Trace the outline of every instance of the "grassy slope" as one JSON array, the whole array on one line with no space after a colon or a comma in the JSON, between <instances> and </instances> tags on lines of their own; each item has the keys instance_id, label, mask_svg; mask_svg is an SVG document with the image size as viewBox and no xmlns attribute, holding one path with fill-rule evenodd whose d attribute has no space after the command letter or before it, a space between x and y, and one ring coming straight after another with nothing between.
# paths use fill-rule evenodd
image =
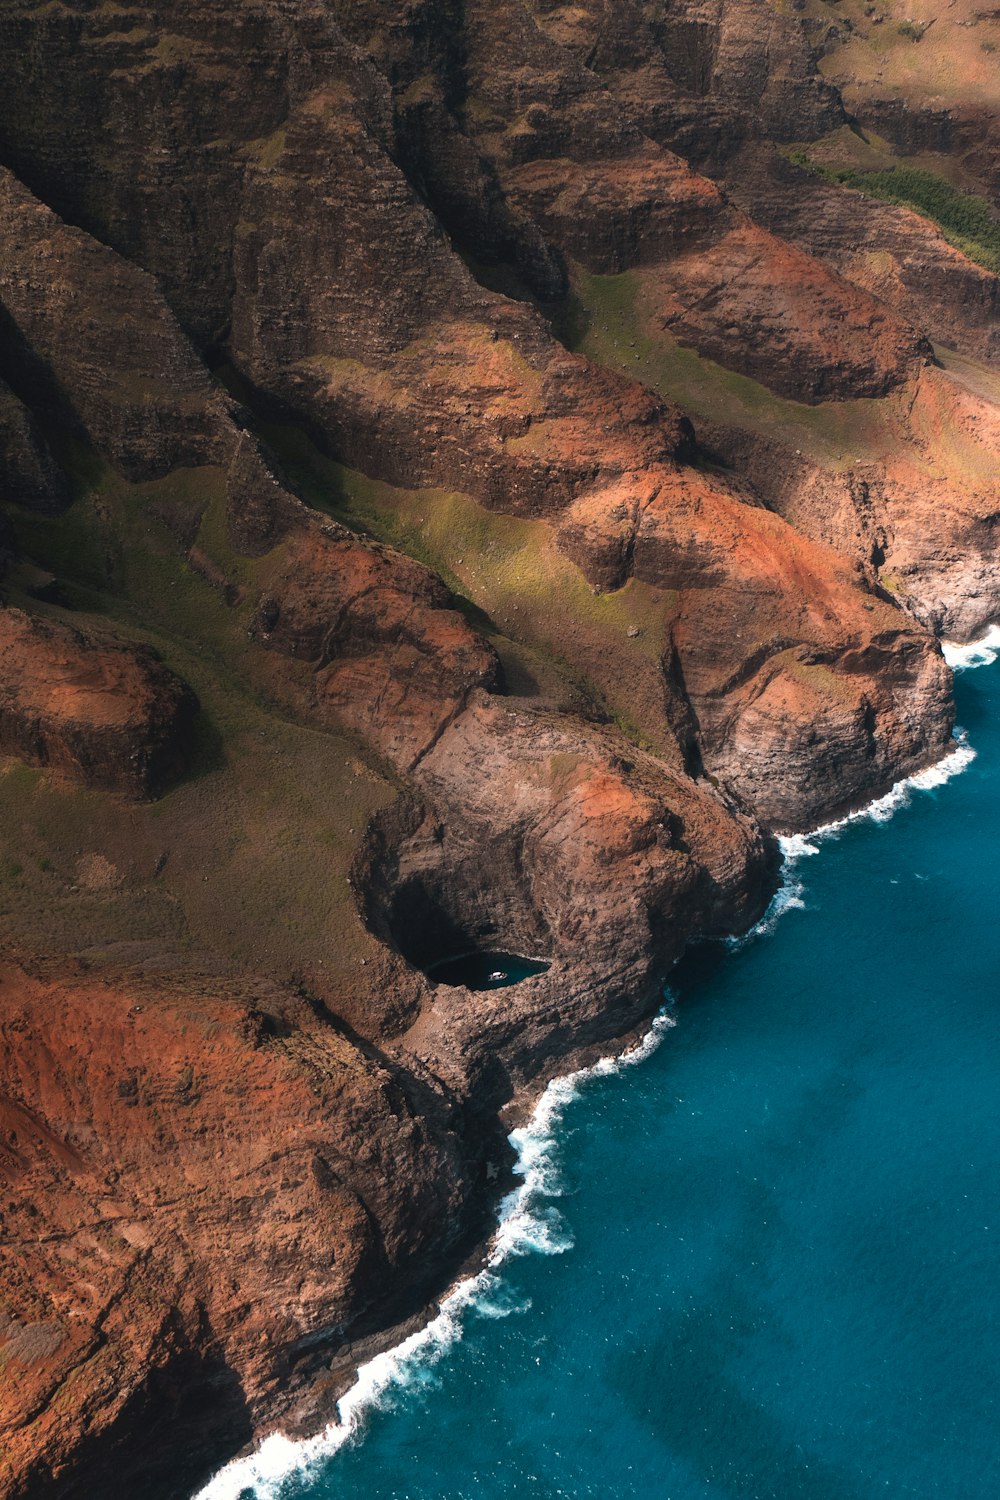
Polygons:
<instances>
[{"instance_id":1,"label":"grassy slope","mask_svg":"<svg viewBox=\"0 0 1000 1500\"><path fill-rule=\"evenodd\" d=\"M374 948L357 917L346 877L369 815L394 796L393 784L354 740L309 729L276 704L268 683L308 687L308 668L251 646L245 631L251 600L281 566L281 549L254 561L233 554L226 535L223 475L213 470L181 471L160 482L131 486L89 454L72 457L78 495L68 513L52 520L17 511L13 518L24 561L6 581L7 599L151 645L196 689L203 707L194 772L154 805L132 806L9 761L0 763L0 941L114 961L245 968L282 978L321 968L331 981L348 976ZM595 596L577 568L558 551L546 524L493 515L462 494L393 489L324 459L296 429L266 432L311 502L362 532L371 533L437 569L500 651L511 691L608 713L637 740L673 752L663 721L659 656L675 597L634 583L612 596ZM246 601L230 606L221 592L186 563L174 532L187 527L201 553L246 590ZM58 579L60 606L41 604L30 593L50 572Z\"/></svg>"},{"instance_id":2,"label":"grassy slope","mask_svg":"<svg viewBox=\"0 0 1000 1500\"><path fill-rule=\"evenodd\" d=\"M575 271L573 293L557 320L557 331L566 344L598 362L640 378L680 404L692 416L697 430L700 418L734 425L788 443L831 473L861 464L883 463L904 487L943 482L954 496L969 490L988 491L995 486L996 460L988 439L956 412L948 390L950 382L992 402L1000 404L1000 376L986 366L940 349L936 351L949 380L928 380L916 391L909 387L887 399L832 403L809 408L781 399L758 384L706 360L656 329L645 307L641 272L612 277L597 277ZM888 570L881 580L891 592L902 592L899 580Z\"/></svg>"},{"instance_id":3,"label":"grassy slope","mask_svg":"<svg viewBox=\"0 0 1000 1500\"><path fill-rule=\"evenodd\" d=\"M198 545L250 581L274 568L277 556L250 563L226 556L221 476L210 470L176 474L154 485L131 486L90 462L79 476L79 496L67 515L51 521L18 514L19 540L29 559L59 576L74 619L100 626L110 618L119 636L150 642L196 690L204 708L194 773L154 805L134 806L69 786L11 761L0 767L0 939L48 950L132 959L205 962L214 955L221 966L249 967L282 977L316 965L332 977L350 971L372 946L354 912L347 875L366 818L394 794L352 741L304 728L266 700L266 682L251 686L250 653L241 612L185 564L174 539L152 507L196 515L206 505ZM9 581L8 598L22 603L32 569L20 568ZM291 674L294 664L274 661L275 669Z\"/></svg>"},{"instance_id":4,"label":"grassy slope","mask_svg":"<svg viewBox=\"0 0 1000 1500\"><path fill-rule=\"evenodd\" d=\"M581 350L596 361L639 377L690 412L697 428L699 418L727 423L782 440L832 472L875 461L903 462L911 472L948 480L958 487L992 485L995 481L995 456L978 435L953 418L945 403L930 397L914 402L910 388L883 400L861 400L806 406L782 399L750 379L727 370L678 345L670 336L656 331L644 308L642 274L630 272L616 277L597 277L576 271L572 296L560 316L557 330L568 347ZM981 363L938 348L936 354L951 379L985 399L1000 404L1000 375ZM934 426L927 427L927 407L933 412Z\"/></svg>"},{"instance_id":5,"label":"grassy slope","mask_svg":"<svg viewBox=\"0 0 1000 1500\"><path fill-rule=\"evenodd\" d=\"M961 158L930 151L909 155L897 154L889 142L873 130L845 124L828 135L817 140L794 143L779 148L790 153L805 151L813 165L834 174L839 171L882 171L895 166L902 166L930 172L959 191L975 193L980 181L968 171Z\"/></svg>"},{"instance_id":6,"label":"grassy slope","mask_svg":"<svg viewBox=\"0 0 1000 1500\"><path fill-rule=\"evenodd\" d=\"M831 181L863 192L885 202L910 209L937 226L948 241L970 259L995 274L1000 272L1000 224L989 202L976 194L962 191L936 172L924 167L892 162L876 166L839 165L822 159L808 148L794 148L787 153L792 160Z\"/></svg>"},{"instance_id":7,"label":"grassy slope","mask_svg":"<svg viewBox=\"0 0 1000 1500\"><path fill-rule=\"evenodd\" d=\"M352 527L362 529L432 567L449 583L477 626L492 639L504 663L510 691L541 696L566 706L587 705L609 713L627 733L669 755L675 753L661 717L663 688L659 664L665 635L676 606L675 594L632 581L615 594L595 595L578 568L559 551L548 524L489 512L465 494L432 489L406 490L369 479L321 456L297 428L271 426L263 432L310 503Z\"/></svg>"},{"instance_id":8,"label":"grassy slope","mask_svg":"<svg viewBox=\"0 0 1000 1500\"><path fill-rule=\"evenodd\" d=\"M574 273L572 295L556 319L556 332L564 344L603 365L639 379L681 405L693 417L736 425L776 438L793 445L830 468L847 467L884 446L885 401L861 400L811 406L782 399L751 379L728 370L682 345L657 327L646 304L642 271L632 271L611 277L591 275L577 268Z\"/></svg>"},{"instance_id":9,"label":"grassy slope","mask_svg":"<svg viewBox=\"0 0 1000 1500\"><path fill-rule=\"evenodd\" d=\"M1000 18L991 17L992 7L979 0L953 0L946 8L937 0L879 0L871 16L864 0L807 0L807 11L825 24L840 23L841 40L822 58L821 71L847 90L847 102L874 93L903 96L917 109L924 103L936 108L958 105L996 105L998 98L997 54L1000 49ZM918 41L909 27L922 34Z\"/></svg>"}]
</instances>

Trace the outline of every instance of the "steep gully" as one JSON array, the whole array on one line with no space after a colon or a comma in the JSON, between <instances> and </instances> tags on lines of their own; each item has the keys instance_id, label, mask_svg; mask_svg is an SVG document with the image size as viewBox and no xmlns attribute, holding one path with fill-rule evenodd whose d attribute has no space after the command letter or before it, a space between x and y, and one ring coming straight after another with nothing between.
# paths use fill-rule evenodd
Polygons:
<instances>
[{"instance_id":1,"label":"steep gully","mask_svg":"<svg viewBox=\"0 0 1000 1500\"><path fill-rule=\"evenodd\" d=\"M942 277L866 287L815 225L845 200L795 210L801 183L770 143L821 135L845 118L800 18L732 0L699 7L424 3L186 3L7 7L0 22L7 109L0 140L0 483L10 510L0 666L0 750L14 759L124 799L157 798L182 777L197 708L190 686L143 640L143 607L162 639L198 634L170 592L115 602L142 504L170 538L179 569L224 602L239 679L295 724L351 739L385 789L385 805L355 838L346 928L363 927L366 957L332 976L234 964L221 944L176 971L15 945L0 983L2 1268L1 1494L81 1496L132 1483L154 1496L180 1494L257 1431L322 1421L360 1349L442 1289L489 1222L488 1164L503 1159L501 1111L565 1063L635 1029L686 943L750 926L775 889L775 833L827 821L943 755L951 735L950 679L935 636L972 637L997 614L993 279L936 245ZM427 510L459 491L486 537L525 536L569 560L600 600L644 601L643 624L601 634L581 605L547 666L546 686L517 680L513 666L541 642L462 603L435 570L341 516L324 515L272 445L294 428L310 446ZM625 286L654 350L693 349L705 368L753 380L761 403L870 421L848 464L722 415L695 421L644 379L574 353L554 337L552 313L576 296L597 333L607 312L585 290ZM466 946L544 956L550 967L511 989L478 993L428 982L427 967ZM51 542L85 506L108 573L83 599L73 560ZM927 229L849 202L876 247L929 243ZM937 364L924 329L986 362L975 380ZM643 681L639 734L608 694ZM476 601L468 562L452 547L447 572ZM572 676L601 659L603 699ZM503 565L495 539L482 549L483 572ZM123 521L103 473L128 494Z\"/></svg>"}]
</instances>

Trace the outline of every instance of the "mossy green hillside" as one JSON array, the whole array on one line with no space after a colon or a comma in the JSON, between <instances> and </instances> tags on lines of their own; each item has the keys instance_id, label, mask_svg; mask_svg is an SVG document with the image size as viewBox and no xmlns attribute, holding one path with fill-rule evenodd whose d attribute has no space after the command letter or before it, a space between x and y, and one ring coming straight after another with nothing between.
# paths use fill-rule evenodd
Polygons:
<instances>
[{"instance_id":1,"label":"mossy green hillside","mask_svg":"<svg viewBox=\"0 0 1000 1500\"><path fill-rule=\"evenodd\" d=\"M808 405L783 399L752 379L729 370L681 344L654 324L642 271L630 271L614 276L596 276L575 267L571 295L554 316L555 332L567 348L646 384L680 405L694 418L735 425L782 440L831 468L848 467L885 443L883 402L868 399Z\"/></svg>"},{"instance_id":2,"label":"mossy green hillside","mask_svg":"<svg viewBox=\"0 0 1000 1500\"><path fill-rule=\"evenodd\" d=\"M985 198L959 189L936 172L915 166L891 165L875 169L831 166L814 158L808 150L797 148L788 152L789 158L797 164L842 186L866 193L885 202L910 209L935 224L954 247L991 272L1000 274L1000 222L992 206Z\"/></svg>"},{"instance_id":3,"label":"mossy green hillside","mask_svg":"<svg viewBox=\"0 0 1000 1500\"><path fill-rule=\"evenodd\" d=\"M64 516L49 519L17 514L14 528L30 564L55 572L67 611L25 596L21 570L10 579L9 599L96 629L113 624L116 636L149 643L194 687L203 706L192 773L154 805L136 806L77 788L10 761L0 771L0 940L58 952L82 952L125 960L203 963L214 956L221 965L286 977L303 968L343 977L372 949L356 913L347 877L368 817L395 794L392 786L351 738L308 729L279 706L267 672L306 676L304 666L270 657L247 641L248 601L281 565L281 550L252 561L233 555L226 534L222 475L212 470L181 472L153 485L130 485L89 458L76 467L77 498ZM247 590L245 602L231 606L220 591L188 566L164 515L197 525L197 544L206 557Z\"/></svg>"},{"instance_id":4,"label":"mossy green hillside","mask_svg":"<svg viewBox=\"0 0 1000 1500\"><path fill-rule=\"evenodd\" d=\"M548 523L492 513L464 494L433 489L406 490L358 474L321 455L303 433L294 427L265 426L263 432L308 501L353 528L363 530L434 569L449 585L476 625L492 638L506 667L510 689L571 702L582 697L614 717L632 736L671 754L674 749L663 719L661 658L668 629L677 607L677 594L631 580L616 593L596 594L577 567L559 549Z\"/></svg>"}]
</instances>

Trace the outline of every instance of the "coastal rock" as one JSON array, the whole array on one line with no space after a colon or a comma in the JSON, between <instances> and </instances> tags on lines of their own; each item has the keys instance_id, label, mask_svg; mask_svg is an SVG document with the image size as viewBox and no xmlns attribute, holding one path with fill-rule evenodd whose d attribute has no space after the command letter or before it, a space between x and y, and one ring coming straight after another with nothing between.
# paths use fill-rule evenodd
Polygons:
<instances>
[{"instance_id":1,"label":"coastal rock","mask_svg":"<svg viewBox=\"0 0 1000 1500\"><path fill-rule=\"evenodd\" d=\"M0 610L0 749L100 788L154 797L184 765L196 701L152 653L101 634L100 609L190 664L223 754L189 790L186 830L242 846L213 910L227 914L269 842L284 839L293 891L338 885L342 968L309 972L293 901L287 961L234 942L224 922L193 924L164 839L146 861L170 917L124 975L88 929L81 957L9 965L0 984L0 1177L3 1181L0 1307L0 1495L81 1500L124 1487L169 1500L270 1425L321 1426L363 1348L441 1293L489 1223L485 1156L503 1149L500 1112L574 1057L639 1028L687 942L743 930L762 914L778 879L774 830L803 829L857 806L948 750L953 705L936 633L967 637L998 615L996 459L1000 405L991 370L931 353L927 334L992 359L993 285L909 216L835 193L778 162L767 142L816 139L847 118L831 69L838 44L830 17L750 0L558 5L506 0L133 0L118 6L11 1L0 12L0 375L0 500L13 502L7 596L46 598L44 617ZM549 968L501 991L436 984L437 960L497 948L543 959ZM283 798L307 802L301 764L337 810L305 861L300 823L280 828ZM124 565L96 582L81 553L90 539ZM926 145L953 139L955 112L925 110ZM284 748L303 739L321 751L288 764ZM908 103L898 133L920 136ZM183 879L209 885L194 855ZM975 171L991 156L983 124Z\"/></svg>"},{"instance_id":2,"label":"coastal rock","mask_svg":"<svg viewBox=\"0 0 1000 1500\"><path fill-rule=\"evenodd\" d=\"M681 683L693 717L687 756L733 786L766 824L783 829L806 827L868 799L890 766L915 771L944 752L951 732L950 679L939 650L862 569L833 547L791 528L777 515L738 496L727 483L687 468L647 470L610 490L592 492L566 513L565 545L591 578L604 587L620 586L626 576L676 593L676 609L662 655L664 677ZM763 695L780 696L790 719L809 726L800 755L790 753L786 731L754 706ZM799 495L813 520L830 513L791 468L787 485L788 509ZM759 468L768 473L767 445L762 446ZM834 539L849 550L843 533Z\"/></svg>"},{"instance_id":3,"label":"coastal rock","mask_svg":"<svg viewBox=\"0 0 1000 1500\"><path fill-rule=\"evenodd\" d=\"M574 1046L593 1045L631 1028L647 1010L669 966L690 940L745 927L762 912L774 880L775 849L740 805L705 782L696 783L607 730L478 692L421 759L417 776L427 812L407 825L390 818L371 845L363 879L369 923L419 969L467 949L497 948L546 958L551 968L510 988L475 995L438 984L398 1044L481 1102L501 1102L543 1069L572 1036Z\"/></svg>"},{"instance_id":4,"label":"coastal rock","mask_svg":"<svg viewBox=\"0 0 1000 1500\"><path fill-rule=\"evenodd\" d=\"M873 594L837 552L809 541L765 511L752 511L707 485L700 491L666 485L643 513L634 544L633 565L636 577L655 579L681 591L671 641L698 727L698 741L705 766L734 786L766 823L782 829L808 826L869 799L894 774L918 769L943 753L951 732L950 676L937 647L890 602ZM786 711L809 728L794 755L778 722ZM761 715L760 702L778 697L784 708L774 716ZM712 582L729 593L729 609L719 611Z\"/></svg>"},{"instance_id":5,"label":"coastal rock","mask_svg":"<svg viewBox=\"0 0 1000 1500\"><path fill-rule=\"evenodd\" d=\"M51 977L6 963L0 973L0 1180L3 1184L1 1354L9 1377L0 1391L0 1492L26 1500L56 1495L75 1500L138 1486L153 1497L183 1494L203 1480L234 1438L248 1438L261 1414L288 1408L319 1364L318 1354L356 1325L379 1298L403 1306L461 1227L470 1171L448 1120L448 1101L352 1044L327 1017L293 994L253 985L152 983L84 972Z\"/></svg>"},{"instance_id":6,"label":"coastal rock","mask_svg":"<svg viewBox=\"0 0 1000 1500\"><path fill-rule=\"evenodd\" d=\"M997 614L997 495L993 459L1000 436L1000 414L980 376L927 368L896 418L896 432L882 453L863 464L833 465L809 458L783 441L720 424L703 423L699 431L704 447L769 507L788 520L797 531L852 557L871 588L898 600L916 618L947 639L969 640L986 631Z\"/></svg>"}]
</instances>

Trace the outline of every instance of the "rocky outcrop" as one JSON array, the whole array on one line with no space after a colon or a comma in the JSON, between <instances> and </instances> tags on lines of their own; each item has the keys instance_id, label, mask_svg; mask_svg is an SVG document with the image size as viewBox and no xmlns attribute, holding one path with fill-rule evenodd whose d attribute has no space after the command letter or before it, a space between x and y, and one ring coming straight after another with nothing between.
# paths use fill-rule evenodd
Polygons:
<instances>
[{"instance_id":1,"label":"rocky outcrop","mask_svg":"<svg viewBox=\"0 0 1000 1500\"><path fill-rule=\"evenodd\" d=\"M0 169L0 305L9 327L0 366L21 395L59 421L83 430L129 479L154 478L177 467L208 463L218 455L221 400L214 394L207 372L194 356L152 279L80 230L67 225L28 192L8 171Z\"/></svg>"},{"instance_id":2,"label":"rocky outcrop","mask_svg":"<svg viewBox=\"0 0 1000 1500\"><path fill-rule=\"evenodd\" d=\"M86 785L137 798L154 797L185 768L191 753L191 734L197 703L193 693L150 651L98 640L64 625L31 617L17 608L0 609L0 752L78 780Z\"/></svg>"},{"instance_id":3,"label":"rocky outcrop","mask_svg":"<svg viewBox=\"0 0 1000 1500\"><path fill-rule=\"evenodd\" d=\"M711 546L717 559L738 550L748 561L733 607L723 615L709 603L711 594L697 589L683 592L672 641L698 725L699 740L706 765L737 787L766 822L784 829L825 818L875 796L890 767L915 769L942 754L951 728L950 679L938 652L928 652L922 634L903 620L896 609L871 596L832 555L761 521L753 546L740 545L744 517L729 504L720 506L705 534L704 555ZM636 574L651 568L659 577L661 550L674 551L677 524L671 507L654 508L636 538ZM790 754L792 721L810 723L809 747ZM796 589L775 588L775 564L779 574L795 573ZM770 725L761 715L765 704L775 704Z\"/></svg>"},{"instance_id":4,"label":"rocky outcrop","mask_svg":"<svg viewBox=\"0 0 1000 1500\"><path fill-rule=\"evenodd\" d=\"M655 263L678 303L699 309L685 336L741 369L754 330L692 276L691 253L714 245L719 263L741 262L734 289L738 304L742 273L776 293L788 283L786 250L765 234L746 247L749 226L709 182L640 128L625 101L521 4L466 6L459 20L438 0L406 12L368 0L330 12L301 0L292 23L284 8L263 2L224 10L188 0L166 14L150 4L130 8L130 26L111 31L107 15L15 7L1 33L10 56L57 58L64 91L48 119L65 143L40 130L36 99L49 85L32 64L11 74L7 156L29 185L66 215L160 278L181 321L204 346L231 341L248 375L323 354L377 368L444 315L468 317L483 299L419 197L436 183L452 183L473 204L470 248L482 248L487 223L501 223L498 249L551 290L562 289L566 254L603 273ZM755 326L775 338L767 383L810 396L878 393L898 383L923 352L916 332L872 307L865 295L813 267L793 306L761 307ZM823 357L820 345L797 346L803 321L840 329L842 351L811 394L801 371ZM114 118L120 136L112 153L87 119ZM747 31L745 10L726 6L721 31ZM447 191L441 215L462 236L455 196ZM716 72L731 84L742 70L723 60ZM774 19L773 25L793 38L801 30ZM751 66L745 97L759 93ZM300 230L293 242L283 232L292 218ZM145 108L148 126L127 130ZM886 325L878 339L870 337L875 317ZM794 66L807 82L806 51ZM768 56L757 35L754 56ZM778 68L776 95L788 80Z\"/></svg>"},{"instance_id":5,"label":"rocky outcrop","mask_svg":"<svg viewBox=\"0 0 1000 1500\"><path fill-rule=\"evenodd\" d=\"M584 59L628 109L630 115L650 137L713 173L732 151L748 139L801 140L825 134L845 121L844 107L836 87L817 73L818 50L812 34L812 18L794 6L786 8L752 6L743 0L704 0L700 3L676 5L663 0L651 5L632 0L611 8L592 0L570 7L539 7L541 23L552 38Z\"/></svg>"},{"instance_id":6,"label":"rocky outcrop","mask_svg":"<svg viewBox=\"0 0 1000 1500\"><path fill-rule=\"evenodd\" d=\"M993 459L1000 436L997 408L974 370L965 378L932 368L925 372L903 411L896 414L892 436L884 451L861 464L835 466L812 459L783 441L719 424L704 423L699 431L706 450L799 532L828 545L854 561L873 586L903 602L910 613L946 639L970 639L982 634L996 616L997 524L998 502Z\"/></svg>"},{"instance_id":7,"label":"rocky outcrop","mask_svg":"<svg viewBox=\"0 0 1000 1500\"><path fill-rule=\"evenodd\" d=\"M614 587L630 576L677 592L677 608L663 655L664 675L679 677L693 714L695 761L733 785L766 822L781 829L803 826L869 799L890 766L916 768L941 754L951 730L949 677L940 654L899 610L842 553L786 525L779 517L736 498L728 486L693 471L651 471L639 483L579 502L567 516L566 544L590 575ZM758 484L775 509L792 518L797 497L816 519L828 514L825 490L810 492L790 453L787 472L767 447L748 443L741 452L734 443L728 455L746 473L754 456ZM809 722L811 735L800 757L788 751L792 736L778 725ZM761 703L781 699L783 706L769 726L760 721ZM859 524L853 509L854 533L825 537L852 551ZM759 752L769 760L766 775L758 767Z\"/></svg>"},{"instance_id":8,"label":"rocky outcrop","mask_svg":"<svg viewBox=\"0 0 1000 1500\"><path fill-rule=\"evenodd\" d=\"M809 173L769 148L745 149L729 166L727 180L732 196L771 231L834 266L839 273L924 330L938 343L963 350L966 354L991 362L1000 358L1000 280L951 246L936 226L913 211L879 201Z\"/></svg>"},{"instance_id":9,"label":"rocky outcrop","mask_svg":"<svg viewBox=\"0 0 1000 1500\"><path fill-rule=\"evenodd\" d=\"M539 1074L571 1036L575 1046L598 1044L631 1028L658 995L666 970L694 934L707 937L748 924L766 900L775 867L773 847L733 798L671 770L655 757L623 744L619 735L517 701L505 702L479 693L445 730L420 763L417 781L427 803L423 817L381 832L369 857L367 912L373 928L421 969L462 949L499 948L545 957L550 969L509 989L474 995L438 984L400 1043L463 1091L498 1103Z\"/></svg>"},{"instance_id":10,"label":"rocky outcrop","mask_svg":"<svg viewBox=\"0 0 1000 1500\"><path fill-rule=\"evenodd\" d=\"M287 549L286 568L258 602L252 628L256 638L272 649L310 664L313 669L311 703L318 718L346 722L368 738L402 770L409 770L464 705L473 687L498 687L501 669L494 651L452 606L453 600L440 580L426 568L383 547L361 545L348 534L325 528L296 534Z\"/></svg>"},{"instance_id":11,"label":"rocky outcrop","mask_svg":"<svg viewBox=\"0 0 1000 1500\"><path fill-rule=\"evenodd\" d=\"M779 829L796 826L788 818L788 806L810 807L810 816L825 822L873 799L900 768L916 769L941 757L948 745L952 720L950 678L942 662L927 658L916 633L894 628L834 660L802 647L773 652L761 669L734 691L728 683L724 708L714 684L695 697L718 745L711 762L718 773L739 786L764 819ZM805 743L797 727L807 721L816 740ZM703 641L706 659L713 642ZM848 800L841 794L845 787L853 789ZM912 705L910 714L900 710L903 704ZM823 746L818 758L813 752L817 744Z\"/></svg>"},{"instance_id":12,"label":"rocky outcrop","mask_svg":"<svg viewBox=\"0 0 1000 1500\"><path fill-rule=\"evenodd\" d=\"M551 21L519 4L503 9L477 2L464 8L461 30L450 51L425 59L439 74L412 82L412 54L401 56L384 9L376 5L346 7L342 22L388 70L404 143L415 133L425 157L447 148L425 121L445 113L469 139L519 214L540 226L549 242L593 272L612 275L634 267L655 267L667 321L698 350L802 400L882 393L898 384L927 351L914 329L815 265L789 264L788 249L737 213L707 178L697 175L651 130L644 135L631 98L622 99L600 70L602 28L613 30L618 60L627 51L638 66L649 33L648 16L609 21L602 5L584 47L575 34L566 46L565 25L580 26L585 7ZM726 27L755 35L756 58L766 69L767 47L744 7L727 7ZM752 65L743 92L756 106L761 83ZM719 66L719 78L733 80L740 71L730 60ZM799 62L804 82L811 76L806 47ZM768 363L753 358L762 343L770 350ZM801 29L794 23L784 30L801 39ZM787 93L787 77L775 89Z\"/></svg>"},{"instance_id":13,"label":"rocky outcrop","mask_svg":"<svg viewBox=\"0 0 1000 1500\"><path fill-rule=\"evenodd\" d=\"M252 985L149 983L83 972L47 978L7 962L0 973L0 1180L3 1186L1 1353L7 1374L0 1395L0 1491L22 1497L62 1496L74 1500L137 1486L155 1495L181 1494L204 1478L234 1440L247 1439L262 1414L288 1407L316 1367L316 1350L354 1336L366 1314L389 1298L400 1308L424 1287L431 1267L466 1229L465 1200L477 1174L450 1122L453 1106L444 1093L352 1043L323 1011L294 994Z\"/></svg>"},{"instance_id":14,"label":"rocky outcrop","mask_svg":"<svg viewBox=\"0 0 1000 1500\"><path fill-rule=\"evenodd\" d=\"M653 319L665 330L706 357L742 372L790 399L808 402L888 395L932 355L930 345L867 293L856 295L844 280L830 275L819 262L788 245L780 247L756 225L745 224L707 250L683 256L664 273L646 280ZM730 349L736 340L744 352L736 360Z\"/></svg>"}]
</instances>

